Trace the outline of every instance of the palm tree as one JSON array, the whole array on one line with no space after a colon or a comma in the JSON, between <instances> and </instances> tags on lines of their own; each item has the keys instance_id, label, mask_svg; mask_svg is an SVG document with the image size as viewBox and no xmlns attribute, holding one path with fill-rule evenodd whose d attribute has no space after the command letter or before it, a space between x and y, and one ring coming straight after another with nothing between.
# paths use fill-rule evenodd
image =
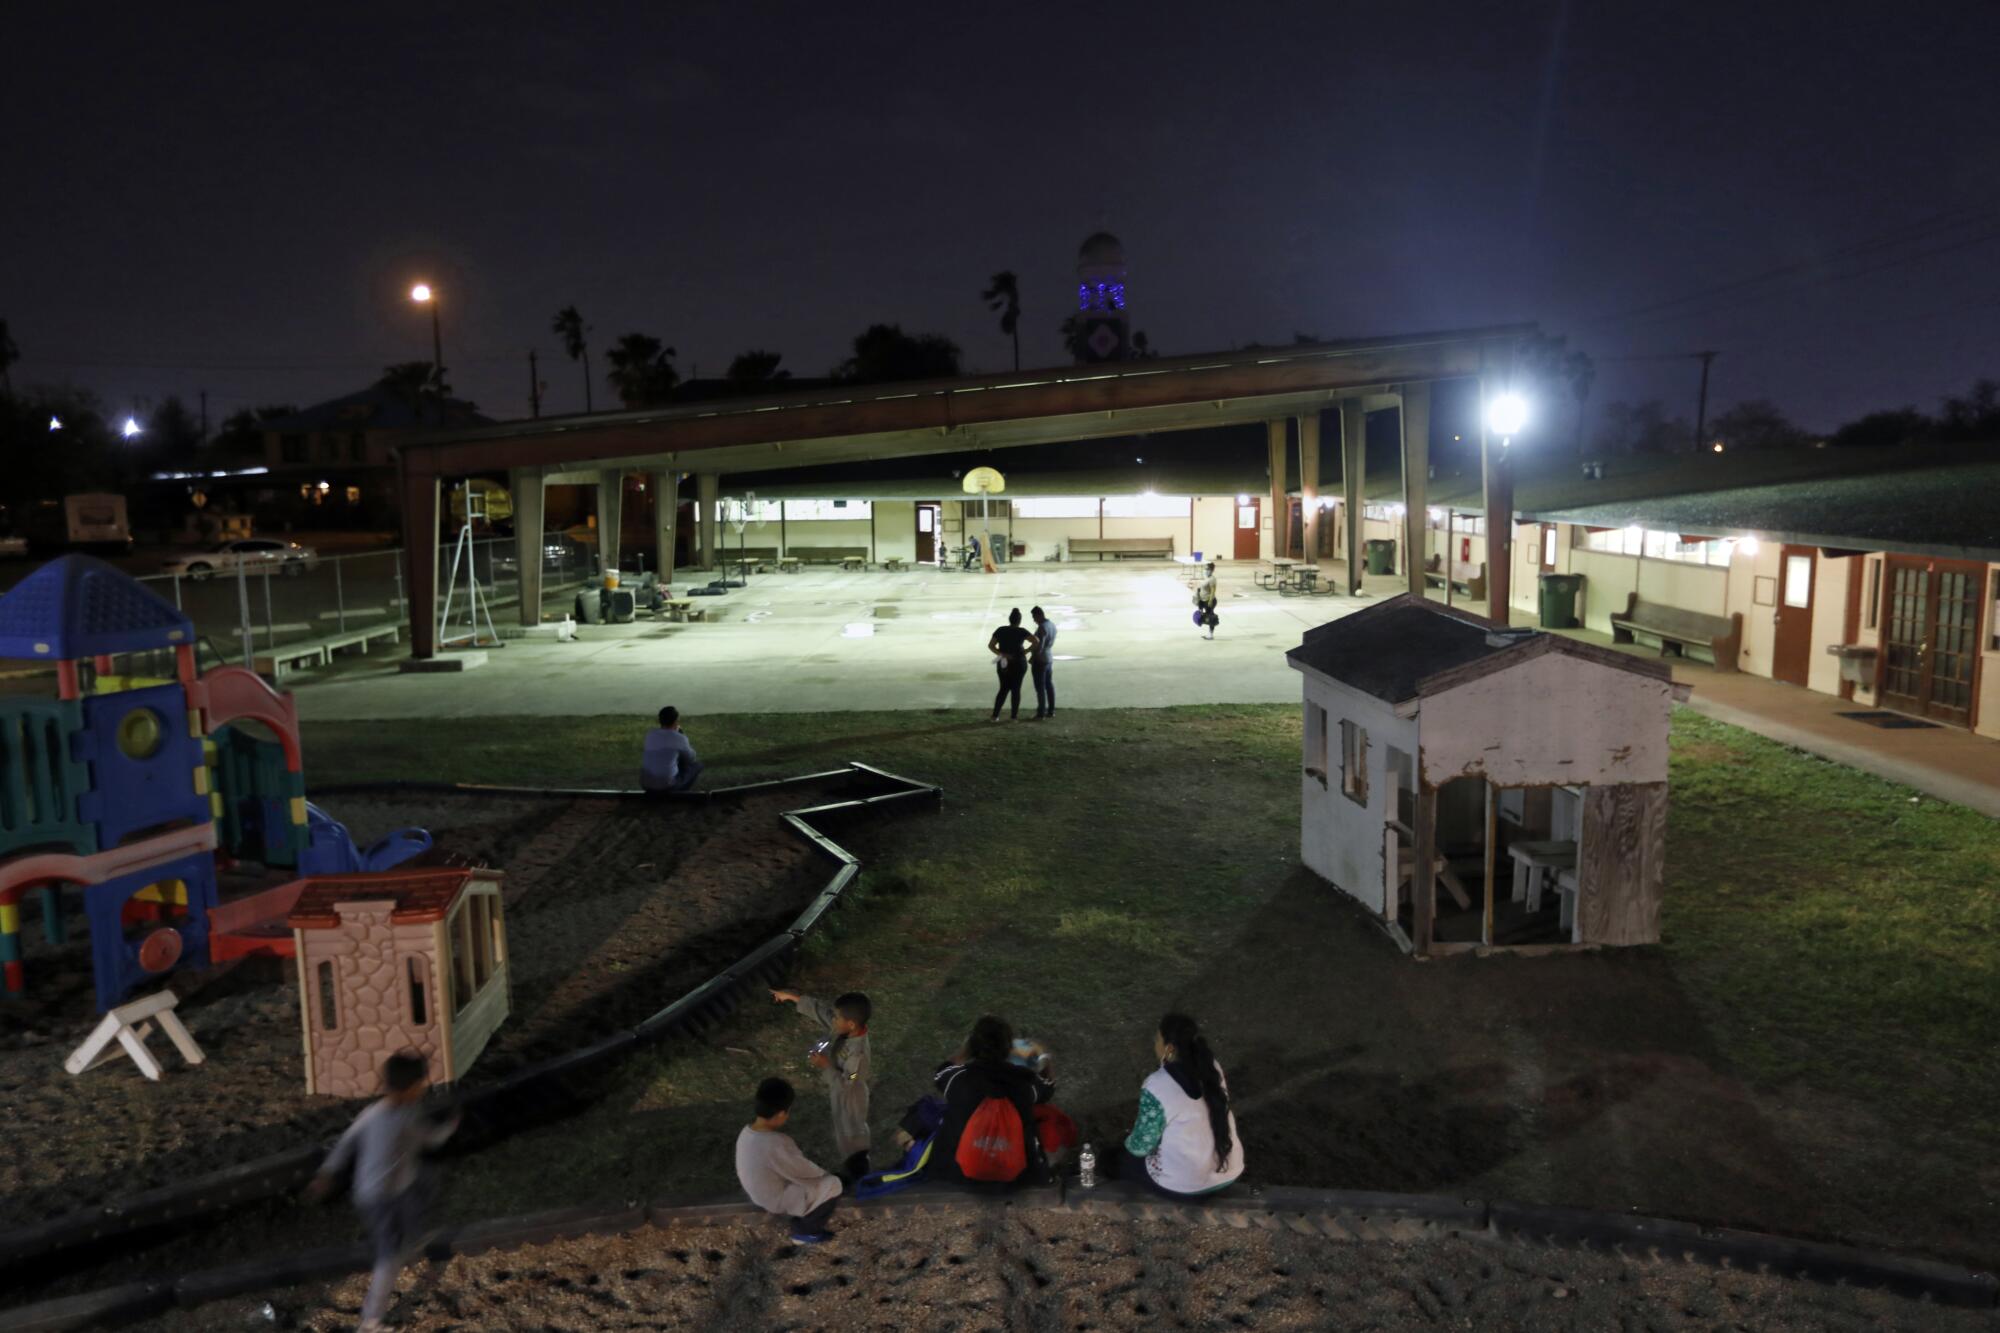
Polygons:
<instances>
[{"instance_id":1,"label":"palm tree","mask_svg":"<svg viewBox=\"0 0 2000 1333\"><path fill-rule=\"evenodd\" d=\"M577 308L572 305L563 308L554 317L551 330L561 337L565 352L572 361L581 361L586 399L586 414L593 410L587 339L588 331Z\"/></svg>"},{"instance_id":2,"label":"palm tree","mask_svg":"<svg viewBox=\"0 0 2000 1333\"><path fill-rule=\"evenodd\" d=\"M1014 370L1020 371L1018 328L1020 309L1017 275L1012 271L1002 271L994 274L982 296L991 310L1001 314L1000 330L1012 339Z\"/></svg>"},{"instance_id":3,"label":"palm tree","mask_svg":"<svg viewBox=\"0 0 2000 1333\"><path fill-rule=\"evenodd\" d=\"M425 360L396 363L386 367L378 381L379 385L401 396L421 419L426 401L434 399L441 401L449 396L449 388L442 380L432 362Z\"/></svg>"},{"instance_id":4,"label":"palm tree","mask_svg":"<svg viewBox=\"0 0 2000 1333\"><path fill-rule=\"evenodd\" d=\"M606 354L612 368L607 374L607 381L617 390L624 407L635 408L657 404L665 399L680 378L670 362L677 353L675 348L663 346L658 338L633 331L623 336Z\"/></svg>"},{"instance_id":5,"label":"palm tree","mask_svg":"<svg viewBox=\"0 0 2000 1333\"><path fill-rule=\"evenodd\" d=\"M12 390L10 371L11 365L19 359L19 347L11 337L6 321L0 318L0 390L11 394Z\"/></svg>"}]
</instances>

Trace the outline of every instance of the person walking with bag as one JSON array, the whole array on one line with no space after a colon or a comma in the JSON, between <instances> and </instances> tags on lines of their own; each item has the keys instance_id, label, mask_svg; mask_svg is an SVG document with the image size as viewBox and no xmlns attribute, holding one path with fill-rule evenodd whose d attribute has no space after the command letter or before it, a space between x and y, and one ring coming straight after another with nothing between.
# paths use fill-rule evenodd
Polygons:
<instances>
[{"instance_id":1,"label":"person walking with bag","mask_svg":"<svg viewBox=\"0 0 2000 1333\"><path fill-rule=\"evenodd\" d=\"M1205 639L1212 640L1219 620L1215 610L1218 598L1215 565L1211 562L1206 567L1206 579L1197 586L1194 595L1195 612L1194 621L1197 628L1206 627Z\"/></svg>"}]
</instances>

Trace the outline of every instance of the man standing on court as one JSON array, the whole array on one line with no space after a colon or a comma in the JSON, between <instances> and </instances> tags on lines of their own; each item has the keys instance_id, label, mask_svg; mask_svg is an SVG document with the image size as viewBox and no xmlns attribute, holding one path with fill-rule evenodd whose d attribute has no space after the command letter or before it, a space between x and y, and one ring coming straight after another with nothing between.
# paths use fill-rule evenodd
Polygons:
<instances>
[{"instance_id":1,"label":"man standing on court","mask_svg":"<svg viewBox=\"0 0 2000 1333\"><path fill-rule=\"evenodd\" d=\"M1032 677L1037 709L1035 719L1052 717L1055 710L1055 692L1052 679L1053 651L1057 636L1057 625L1036 605L1030 613L1035 625L1036 651L1032 661Z\"/></svg>"}]
</instances>

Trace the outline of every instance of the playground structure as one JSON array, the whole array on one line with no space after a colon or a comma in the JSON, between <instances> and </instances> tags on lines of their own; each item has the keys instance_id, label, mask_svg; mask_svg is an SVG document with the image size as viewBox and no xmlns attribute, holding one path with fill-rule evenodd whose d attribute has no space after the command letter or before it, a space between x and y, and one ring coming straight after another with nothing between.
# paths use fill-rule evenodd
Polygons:
<instances>
[{"instance_id":1,"label":"playground structure","mask_svg":"<svg viewBox=\"0 0 2000 1333\"><path fill-rule=\"evenodd\" d=\"M0 657L53 662L58 697L0 700L0 982L9 998L26 993L19 903L30 890L38 894L44 935L54 945L67 943L62 890L82 889L98 1011L114 1010L136 988L176 970L259 952L289 955L296 945L282 924L301 888L295 876L382 869L429 847L428 835L407 830L360 854L339 824L307 806L295 702L243 665L198 672L194 626L178 609L120 571L89 556L67 555L44 565L0 598ZM229 903L219 901L218 873L248 862L295 879ZM120 675L119 656L172 652L172 678Z\"/></svg>"}]
</instances>

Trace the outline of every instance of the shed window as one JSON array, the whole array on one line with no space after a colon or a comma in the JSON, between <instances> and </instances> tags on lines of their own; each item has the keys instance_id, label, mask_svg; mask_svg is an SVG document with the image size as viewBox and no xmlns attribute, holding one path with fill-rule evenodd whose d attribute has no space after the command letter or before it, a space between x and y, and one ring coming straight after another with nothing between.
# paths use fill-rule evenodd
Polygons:
<instances>
[{"instance_id":1,"label":"shed window","mask_svg":"<svg viewBox=\"0 0 2000 1333\"><path fill-rule=\"evenodd\" d=\"M320 961L316 970L320 1012L323 1029L330 1031L337 1029L337 1016L334 973L332 961Z\"/></svg>"},{"instance_id":2,"label":"shed window","mask_svg":"<svg viewBox=\"0 0 2000 1333\"><path fill-rule=\"evenodd\" d=\"M1304 753L1304 770L1307 775L1316 779L1323 788L1327 785L1328 748L1327 743L1327 711L1317 703L1307 702L1306 707Z\"/></svg>"},{"instance_id":3,"label":"shed window","mask_svg":"<svg viewBox=\"0 0 2000 1333\"><path fill-rule=\"evenodd\" d=\"M409 998L410 1015L413 1026L421 1028L429 1025L429 1008L427 992L427 969L423 957L413 955L406 959L406 975Z\"/></svg>"},{"instance_id":4,"label":"shed window","mask_svg":"<svg viewBox=\"0 0 2000 1333\"><path fill-rule=\"evenodd\" d=\"M1869 557L1866 562L1866 605L1864 626L1871 631L1879 627L1880 602L1885 561L1875 557ZM1996 601L2000 601L2000 576L1996 576L1995 591Z\"/></svg>"},{"instance_id":5,"label":"shed window","mask_svg":"<svg viewBox=\"0 0 2000 1333\"><path fill-rule=\"evenodd\" d=\"M1344 795L1364 807L1368 802L1368 786L1367 767L1368 739L1366 731L1351 720L1343 719L1340 724L1341 736L1341 789Z\"/></svg>"}]
</instances>

